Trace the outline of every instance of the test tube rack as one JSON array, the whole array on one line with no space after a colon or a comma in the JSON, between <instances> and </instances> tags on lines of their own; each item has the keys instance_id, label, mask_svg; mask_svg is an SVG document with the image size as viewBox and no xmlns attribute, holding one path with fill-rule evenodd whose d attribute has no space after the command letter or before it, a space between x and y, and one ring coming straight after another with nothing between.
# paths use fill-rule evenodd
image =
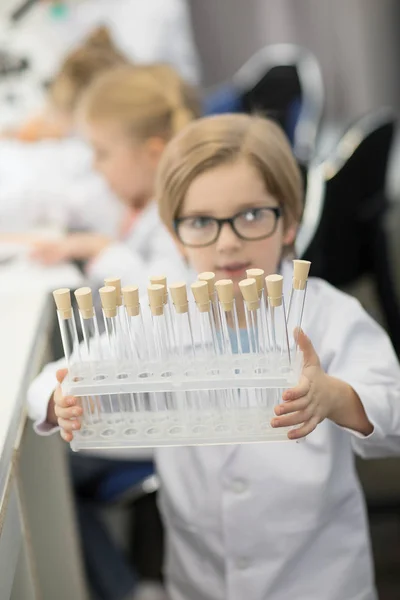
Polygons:
<instances>
[{"instance_id":1,"label":"test tube rack","mask_svg":"<svg viewBox=\"0 0 400 600\"><path fill-rule=\"evenodd\" d=\"M310 262L294 261L293 283L287 312L285 308L281 275L272 275L266 278L260 268L247 271L247 279L239 283L244 305L236 306L233 282L229 280L217 281L212 273L201 274L198 281L191 285L192 297L183 283L167 285L165 277L152 277L148 288L149 316L145 319L140 306L138 287L121 288L119 279L105 280L106 286L100 290L106 334L100 337L93 306L92 292L88 287L75 291L84 340L80 346L69 290L56 290L54 294L69 373L63 383L63 394L79 397L83 410L80 430L75 432L71 446L73 450L243 443L287 440L288 428L273 429L270 423L276 405L281 402L283 391L299 382L302 366L302 357L292 333L301 324ZM239 331L238 314L245 313L246 328Z\"/></svg>"}]
</instances>

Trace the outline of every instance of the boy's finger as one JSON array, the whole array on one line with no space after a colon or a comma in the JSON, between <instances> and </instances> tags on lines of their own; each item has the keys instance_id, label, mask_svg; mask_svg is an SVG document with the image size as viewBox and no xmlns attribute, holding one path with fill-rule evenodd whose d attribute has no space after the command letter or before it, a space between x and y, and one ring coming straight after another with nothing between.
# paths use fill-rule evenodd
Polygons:
<instances>
[{"instance_id":1,"label":"boy's finger","mask_svg":"<svg viewBox=\"0 0 400 600\"><path fill-rule=\"evenodd\" d=\"M310 418L310 410L305 409L305 410L300 411L277 418L272 418L271 423L272 427L276 428L281 427L289 427L309 422Z\"/></svg>"},{"instance_id":2,"label":"boy's finger","mask_svg":"<svg viewBox=\"0 0 400 600\"><path fill-rule=\"evenodd\" d=\"M296 400L302 397L307 395L310 389L310 383L308 379L304 377L302 377L299 384L292 388L287 390L283 393L282 397L285 402Z\"/></svg>"},{"instance_id":3,"label":"boy's finger","mask_svg":"<svg viewBox=\"0 0 400 600\"><path fill-rule=\"evenodd\" d=\"M79 406L64 408L56 404L55 407L55 413L57 417L67 419L73 419L82 416L83 412L82 408Z\"/></svg>"},{"instance_id":4,"label":"boy's finger","mask_svg":"<svg viewBox=\"0 0 400 600\"><path fill-rule=\"evenodd\" d=\"M57 381L61 384L66 376L68 372L68 369L65 368L57 370L56 375Z\"/></svg>"},{"instance_id":5,"label":"boy's finger","mask_svg":"<svg viewBox=\"0 0 400 600\"><path fill-rule=\"evenodd\" d=\"M60 417L59 419L58 417L58 423L61 429L62 429L67 432L71 433L80 429L81 425L79 421L77 420L71 420L65 419Z\"/></svg>"},{"instance_id":6,"label":"boy's finger","mask_svg":"<svg viewBox=\"0 0 400 600\"><path fill-rule=\"evenodd\" d=\"M302 426L298 428L292 430L288 432L288 438L292 440L303 438L310 434L317 426L319 422L318 418L314 417L309 421Z\"/></svg>"},{"instance_id":7,"label":"boy's finger","mask_svg":"<svg viewBox=\"0 0 400 600\"><path fill-rule=\"evenodd\" d=\"M60 432L61 437L67 442L71 442L73 438L73 436L71 433L65 432L65 431L61 429Z\"/></svg>"},{"instance_id":8,"label":"boy's finger","mask_svg":"<svg viewBox=\"0 0 400 600\"><path fill-rule=\"evenodd\" d=\"M62 408L66 408L78 406L78 400L76 397L72 396L63 396L61 392L60 393L56 393L54 397L55 405Z\"/></svg>"},{"instance_id":9,"label":"boy's finger","mask_svg":"<svg viewBox=\"0 0 400 600\"><path fill-rule=\"evenodd\" d=\"M308 395L306 395L297 400L290 402L285 402L275 407L274 411L277 416L279 416L296 412L306 409L310 402Z\"/></svg>"}]
</instances>

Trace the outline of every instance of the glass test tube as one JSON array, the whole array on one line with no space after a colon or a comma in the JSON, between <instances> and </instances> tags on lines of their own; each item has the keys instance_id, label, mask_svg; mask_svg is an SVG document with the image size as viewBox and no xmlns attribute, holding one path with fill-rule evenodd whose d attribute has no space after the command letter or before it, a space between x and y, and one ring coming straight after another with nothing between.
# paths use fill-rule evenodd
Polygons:
<instances>
[{"instance_id":1,"label":"glass test tube","mask_svg":"<svg viewBox=\"0 0 400 600\"><path fill-rule=\"evenodd\" d=\"M182 282L170 284L169 289L174 307L175 307L175 319L177 339L177 352L179 356L183 361L194 358L195 354L195 350L191 322L190 318L186 284Z\"/></svg>"},{"instance_id":2,"label":"glass test tube","mask_svg":"<svg viewBox=\"0 0 400 600\"><path fill-rule=\"evenodd\" d=\"M261 310L260 303L256 281L253 277L240 282L239 287L244 299L247 335L249 344L249 352L255 354L260 354L262 348L264 351L264 346L262 338Z\"/></svg>"},{"instance_id":3,"label":"glass test tube","mask_svg":"<svg viewBox=\"0 0 400 600\"><path fill-rule=\"evenodd\" d=\"M215 283L219 301L221 326L221 330L220 334L222 339L222 345L225 354L231 354L235 353L242 354L242 348L235 300L234 295L233 280L221 280Z\"/></svg>"},{"instance_id":4,"label":"glass test tube","mask_svg":"<svg viewBox=\"0 0 400 600\"><path fill-rule=\"evenodd\" d=\"M299 260L293 260L293 278L287 317L287 323L289 342L290 355L293 363L295 361L298 346L296 337L295 336L295 331L301 328L303 314L307 287L307 281L311 264L309 261Z\"/></svg>"},{"instance_id":5,"label":"glass test tube","mask_svg":"<svg viewBox=\"0 0 400 600\"><path fill-rule=\"evenodd\" d=\"M224 354L230 355L235 354L242 354L242 348L235 301L233 284L232 280L220 280L215 284L219 300L220 315L221 323L220 337ZM239 406L240 402L239 394L238 390L231 390L227 389L225 395L225 401L228 405L228 407Z\"/></svg>"},{"instance_id":6,"label":"glass test tube","mask_svg":"<svg viewBox=\"0 0 400 600\"><path fill-rule=\"evenodd\" d=\"M215 282L216 278L214 272L204 272L198 275L198 281L202 281L207 283L209 294L209 299L211 302L211 308L215 331L221 332L222 328L221 317L220 315L218 297L215 286ZM222 354L224 350L223 349L223 345L222 338L219 334L216 338L216 350L218 354Z\"/></svg>"},{"instance_id":7,"label":"glass test tube","mask_svg":"<svg viewBox=\"0 0 400 600\"><path fill-rule=\"evenodd\" d=\"M177 354L180 364L186 376L192 376L192 361L196 355L193 336L189 307L186 284L181 282L170 285L169 289L172 301L175 308L175 319L177 343ZM199 411L202 407L202 393L196 390L194 391L189 391L184 394L184 406L191 405ZM184 421L188 416L188 414L183 413Z\"/></svg>"},{"instance_id":8,"label":"glass test tube","mask_svg":"<svg viewBox=\"0 0 400 600\"><path fill-rule=\"evenodd\" d=\"M122 289L123 302L126 313L126 319L129 336L129 340L130 358L138 369L144 368L144 364L149 358L148 346L139 299L139 288L136 286L127 286Z\"/></svg>"},{"instance_id":9,"label":"glass test tube","mask_svg":"<svg viewBox=\"0 0 400 600\"><path fill-rule=\"evenodd\" d=\"M165 286L160 284L150 284L147 289L148 291L149 303L151 311L155 346L156 357L159 362L166 362L169 357L170 340L168 336L169 330L165 313Z\"/></svg>"},{"instance_id":10,"label":"glass test tube","mask_svg":"<svg viewBox=\"0 0 400 600\"><path fill-rule=\"evenodd\" d=\"M199 347L196 354L204 360L206 372L216 370L216 359L221 353L220 349L221 347L217 336L214 318L212 302L210 299L210 295L208 282L204 280L195 282L190 286L195 300L197 310L195 313L199 325L200 341ZM213 409L218 408L218 394L225 398L227 395L226 391L219 392L211 389L198 393L203 400L202 405L202 409Z\"/></svg>"},{"instance_id":11,"label":"glass test tube","mask_svg":"<svg viewBox=\"0 0 400 600\"><path fill-rule=\"evenodd\" d=\"M83 335L83 343L85 354L84 358L89 364L93 376L96 372L99 364L102 358L102 351L99 330L97 320L95 314L91 289L88 287L83 287L75 291L75 296L78 304L80 319ZM87 398L87 414L90 415L90 420L93 421L93 407L95 410L96 416L98 419L102 408L99 395L94 397L95 402L94 405Z\"/></svg>"},{"instance_id":12,"label":"glass test tube","mask_svg":"<svg viewBox=\"0 0 400 600\"><path fill-rule=\"evenodd\" d=\"M177 342L177 333L174 326L174 313L171 301L169 297L167 283L167 277L164 275L160 275L156 276L151 276L149 279L151 284L156 285L164 285L164 314L168 331L168 338L170 342L171 349L176 348Z\"/></svg>"},{"instance_id":13,"label":"glass test tube","mask_svg":"<svg viewBox=\"0 0 400 600\"><path fill-rule=\"evenodd\" d=\"M108 344L109 357L111 361L115 362L115 375L118 376L123 362L118 337L118 321L117 298L117 292L115 286L106 286L99 289L103 313L105 328ZM117 399L122 418L123 415L123 402L120 394L117 394ZM112 397L110 397L110 407L111 411L115 416L114 404L113 406Z\"/></svg>"},{"instance_id":14,"label":"glass test tube","mask_svg":"<svg viewBox=\"0 0 400 600\"><path fill-rule=\"evenodd\" d=\"M126 312L122 302L121 282L121 278L108 278L104 280L104 285L107 287L115 287L116 291L117 313L115 325L116 325L116 343L118 347L118 354L122 362L125 361L129 362L130 358L129 338L126 317Z\"/></svg>"},{"instance_id":15,"label":"glass test tube","mask_svg":"<svg viewBox=\"0 0 400 600\"><path fill-rule=\"evenodd\" d=\"M207 281L197 281L190 286L195 300L198 311L196 316L198 317L200 334L200 355L205 359L209 359L214 360L216 356L220 353L215 324L212 305L209 293L209 287Z\"/></svg>"},{"instance_id":16,"label":"glass test tube","mask_svg":"<svg viewBox=\"0 0 400 600\"><path fill-rule=\"evenodd\" d=\"M161 284L151 284L147 287L150 308L152 317L153 331L153 335L155 350L157 365L162 371L161 375L167 374L168 370L165 364L168 361L170 353L170 340L168 336L169 332L165 314L165 286ZM158 410L157 394L155 393L149 396L154 403L153 410ZM173 401L172 395L166 392L165 397L167 408Z\"/></svg>"},{"instance_id":17,"label":"glass test tube","mask_svg":"<svg viewBox=\"0 0 400 600\"><path fill-rule=\"evenodd\" d=\"M53 295L57 308L57 314L65 357L69 373L73 380L77 377L79 377L79 373L75 372L74 366L78 365L81 360L79 342L74 315L72 307L70 290L66 288L54 290ZM80 399L81 406L86 410L84 399Z\"/></svg>"},{"instance_id":18,"label":"glass test tube","mask_svg":"<svg viewBox=\"0 0 400 600\"><path fill-rule=\"evenodd\" d=\"M246 270L247 279L254 278L256 281L257 288L260 301L260 321L262 325L262 329L264 341L265 352L270 352L271 348L270 334L268 326L267 303L265 289L265 272L261 269L255 268Z\"/></svg>"},{"instance_id":19,"label":"glass test tube","mask_svg":"<svg viewBox=\"0 0 400 600\"><path fill-rule=\"evenodd\" d=\"M99 329L97 320L95 314L93 302L92 292L89 287L82 287L75 291L75 295L78 305L81 325L83 334L85 353L86 354L85 358L90 362L92 367L103 358L102 353Z\"/></svg>"},{"instance_id":20,"label":"glass test tube","mask_svg":"<svg viewBox=\"0 0 400 600\"><path fill-rule=\"evenodd\" d=\"M283 276L274 274L266 277L266 282L268 297L272 349L278 366L280 366L284 356L288 356L289 363L290 365L290 356L288 335L286 322L285 305L283 295Z\"/></svg>"},{"instance_id":21,"label":"glass test tube","mask_svg":"<svg viewBox=\"0 0 400 600\"><path fill-rule=\"evenodd\" d=\"M57 308L57 313L64 353L68 368L69 370L72 365L80 360L80 352L79 343L75 320L72 308L70 290L66 288L54 290L53 295Z\"/></svg>"}]
</instances>

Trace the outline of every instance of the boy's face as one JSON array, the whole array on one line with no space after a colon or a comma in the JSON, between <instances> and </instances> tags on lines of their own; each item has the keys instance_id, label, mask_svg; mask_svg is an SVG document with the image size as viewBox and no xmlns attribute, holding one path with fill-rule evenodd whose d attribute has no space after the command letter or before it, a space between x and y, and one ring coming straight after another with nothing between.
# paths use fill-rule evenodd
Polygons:
<instances>
[{"instance_id":1,"label":"boy's face","mask_svg":"<svg viewBox=\"0 0 400 600\"><path fill-rule=\"evenodd\" d=\"M221 165L198 176L189 187L179 217L201 217L198 222L200 228L207 222L203 217L229 218L243 212L251 220L253 214L258 215L256 211L252 213L251 209L279 206L278 202L269 194L257 169L246 161L241 160L233 164ZM228 223L223 225L218 238L213 244L200 248L185 247L184 252L189 261L198 273L205 271L213 271L218 279L232 279L236 284L246 277L246 270L250 268L262 268L266 275L276 273L284 246L293 243L296 232L295 226L284 231L283 217L279 217L275 232L269 237L256 241L246 241L237 236Z\"/></svg>"},{"instance_id":2,"label":"boy's face","mask_svg":"<svg viewBox=\"0 0 400 600\"><path fill-rule=\"evenodd\" d=\"M131 207L142 208L153 195L155 172L157 162L148 150L146 142L135 141L124 133L119 126L109 123L96 123L91 124L87 123L83 127L84 136L92 147L94 152L94 167L106 180L109 186L123 203Z\"/></svg>"}]
</instances>

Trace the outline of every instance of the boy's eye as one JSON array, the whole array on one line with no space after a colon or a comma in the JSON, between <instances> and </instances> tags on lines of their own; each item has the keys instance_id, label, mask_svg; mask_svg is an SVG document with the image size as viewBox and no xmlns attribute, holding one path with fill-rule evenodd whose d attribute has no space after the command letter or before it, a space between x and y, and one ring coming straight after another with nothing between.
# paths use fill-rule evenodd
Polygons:
<instances>
[{"instance_id":1,"label":"boy's eye","mask_svg":"<svg viewBox=\"0 0 400 600\"><path fill-rule=\"evenodd\" d=\"M198 216L200 217L195 217L186 220L186 224L189 228L196 229L201 229L205 228L209 226L213 223L213 219L209 217L204 217Z\"/></svg>"},{"instance_id":2,"label":"boy's eye","mask_svg":"<svg viewBox=\"0 0 400 600\"><path fill-rule=\"evenodd\" d=\"M244 212L240 215L243 219L249 222L251 222L262 219L265 217L265 209L259 209L255 208L257 209L251 209Z\"/></svg>"}]
</instances>

